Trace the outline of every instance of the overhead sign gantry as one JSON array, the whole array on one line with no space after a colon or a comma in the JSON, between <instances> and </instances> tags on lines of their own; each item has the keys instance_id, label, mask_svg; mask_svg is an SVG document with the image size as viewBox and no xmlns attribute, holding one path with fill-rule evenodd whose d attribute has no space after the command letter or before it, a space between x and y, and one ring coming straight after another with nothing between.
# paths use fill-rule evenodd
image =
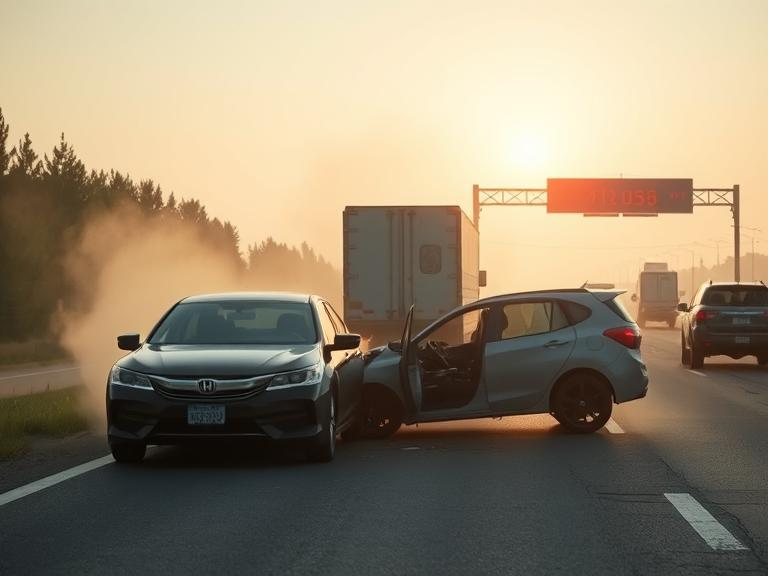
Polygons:
<instances>
[{"instance_id":1,"label":"overhead sign gantry","mask_svg":"<svg viewBox=\"0 0 768 576\"><path fill-rule=\"evenodd\" d=\"M479 227L480 210L484 206L546 206L548 213L581 213L587 216L657 216L664 213L692 213L694 206L729 206L733 215L734 243L734 276L736 281L740 281L740 241L739 184L729 188L693 188L693 179L652 179L648 178L614 179L578 179L552 178L547 180L547 188L483 188L473 185L473 219L475 226Z\"/></svg>"}]
</instances>

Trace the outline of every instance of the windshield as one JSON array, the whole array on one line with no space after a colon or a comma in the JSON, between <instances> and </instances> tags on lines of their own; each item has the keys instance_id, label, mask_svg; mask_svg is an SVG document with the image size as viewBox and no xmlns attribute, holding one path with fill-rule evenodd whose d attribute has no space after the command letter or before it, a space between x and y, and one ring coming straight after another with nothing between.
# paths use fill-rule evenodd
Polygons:
<instances>
[{"instance_id":1,"label":"windshield","mask_svg":"<svg viewBox=\"0 0 768 576\"><path fill-rule=\"evenodd\" d=\"M149 344L310 344L318 341L311 308L308 303L273 301L223 301L221 302L198 302L182 303L176 306L162 322L149 339Z\"/></svg>"}]
</instances>

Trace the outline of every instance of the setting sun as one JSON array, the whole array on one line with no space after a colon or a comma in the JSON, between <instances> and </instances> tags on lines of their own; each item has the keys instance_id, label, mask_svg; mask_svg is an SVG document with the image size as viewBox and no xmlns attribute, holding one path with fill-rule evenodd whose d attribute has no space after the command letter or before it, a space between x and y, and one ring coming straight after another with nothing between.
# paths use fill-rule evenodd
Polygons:
<instances>
[{"instance_id":1,"label":"setting sun","mask_svg":"<svg viewBox=\"0 0 768 576\"><path fill-rule=\"evenodd\" d=\"M548 161L550 156L550 152L548 144L542 136L536 133L528 132L519 134L513 141L511 159L515 165L525 169L538 169L543 167Z\"/></svg>"}]
</instances>

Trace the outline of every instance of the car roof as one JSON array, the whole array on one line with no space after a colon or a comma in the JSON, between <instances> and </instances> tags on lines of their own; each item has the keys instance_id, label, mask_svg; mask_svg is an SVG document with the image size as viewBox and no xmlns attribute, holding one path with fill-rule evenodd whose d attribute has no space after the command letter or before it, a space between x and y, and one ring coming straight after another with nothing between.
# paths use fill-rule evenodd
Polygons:
<instances>
[{"instance_id":1,"label":"car roof","mask_svg":"<svg viewBox=\"0 0 768 576\"><path fill-rule=\"evenodd\" d=\"M530 295L557 294L564 294L600 292L600 290L588 290L584 288L564 288L560 289L551 289L528 291L501 294L488 297L478 300L470 305L485 303L492 303L512 297L516 297Z\"/></svg>"},{"instance_id":2,"label":"car roof","mask_svg":"<svg viewBox=\"0 0 768 576\"><path fill-rule=\"evenodd\" d=\"M235 300L240 301L274 301L304 303L309 303L313 296L306 294L287 292L254 292L245 291L241 292L231 292L213 293L189 296L180 301L184 303L195 302L210 302L231 301Z\"/></svg>"},{"instance_id":3,"label":"car roof","mask_svg":"<svg viewBox=\"0 0 768 576\"><path fill-rule=\"evenodd\" d=\"M768 288L762 281L732 281L728 282L720 281L716 282L708 281L703 284L705 286L719 287L738 286L753 286Z\"/></svg>"}]
</instances>

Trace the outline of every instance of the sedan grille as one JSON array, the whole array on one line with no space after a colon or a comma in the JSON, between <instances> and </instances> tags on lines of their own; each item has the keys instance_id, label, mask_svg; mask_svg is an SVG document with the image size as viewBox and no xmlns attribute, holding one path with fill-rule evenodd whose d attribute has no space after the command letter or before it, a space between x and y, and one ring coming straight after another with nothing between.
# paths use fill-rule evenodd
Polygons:
<instances>
[{"instance_id":1,"label":"sedan grille","mask_svg":"<svg viewBox=\"0 0 768 576\"><path fill-rule=\"evenodd\" d=\"M166 397L176 399L233 399L250 397L262 393L268 386L272 376L224 378L213 378L209 376L192 377L188 376L179 378L150 376L150 381L157 392Z\"/></svg>"}]
</instances>

